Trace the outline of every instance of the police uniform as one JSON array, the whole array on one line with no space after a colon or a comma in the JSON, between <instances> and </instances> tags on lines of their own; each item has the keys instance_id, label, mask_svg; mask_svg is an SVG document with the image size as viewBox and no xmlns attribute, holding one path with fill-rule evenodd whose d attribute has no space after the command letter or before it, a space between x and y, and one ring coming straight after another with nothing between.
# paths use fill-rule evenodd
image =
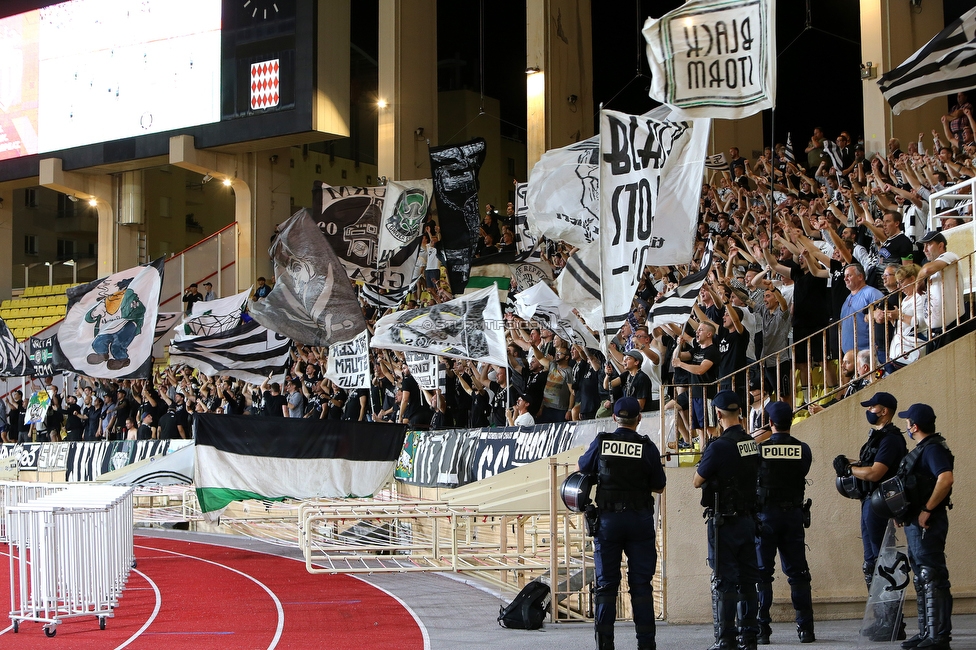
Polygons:
<instances>
[{"instance_id":1,"label":"police uniform","mask_svg":"<svg viewBox=\"0 0 976 650\"><path fill-rule=\"evenodd\" d=\"M599 522L594 537L594 565L596 577L595 608L595 626L598 649L613 648L613 627L616 616L616 601L621 575L621 553L626 552L632 609L639 649L655 649L655 620L651 579L655 573L657 557L655 544L654 507L654 493L663 490L666 480L658 448L650 439L628 427L620 427L612 433L600 433L579 460L580 471L597 475L596 503L599 513ZM618 418L637 418L640 414L640 404L634 397L624 397L616 401L613 414Z\"/></svg>"},{"instance_id":2,"label":"police uniform","mask_svg":"<svg viewBox=\"0 0 976 650\"><path fill-rule=\"evenodd\" d=\"M811 578L805 555L805 524L804 495L806 478L812 464L812 454L809 446L790 435L789 430L793 415L791 407L782 401L775 401L766 406L765 412L776 429L768 440L759 445L761 459L758 477L757 502L759 523L757 548L760 578L758 584L760 642L768 643L771 630L772 585L776 554L778 550L783 572L788 578L798 635L802 643L814 642Z\"/></svg>"},{"instance_id":3,"label":"police uniform","mask_svg":"<svg viewBox=\"0 0 976 650\"><path fill-rule=\"evenodd\" d=\"M948 522L949 495L945 496L933 509L926 508L940 474L953 471L954 458L941 434L933 433L926 435L903 460L898 470L898 476L902 478L909 507L903 518L908 548L909 561L914 575L919 626L919 634L902 644L906 648L949 648L952 602L945 552ZM918 425L934 431L936 415L930 406L923 404L914 404L906 411L898 414L909 422L909 428ZM924 529L919 525L919 516L923 509L930 513Z\"/></svg>"},{"instance_id":4,"label":"police uniform","mask_svg":"<svg viewBox=\"0 0 976 650\"><path fill-rule=\"evenodd\" d=\"M704 480L702 500L708 522L708 562L713 571L712 594L716 644L712 648L736 648L738 639L739 647L754 648L759 630L757 621L758 605L756 586L759 580L759 570L756 549L756 486L760 459L758 445L739 423L725 429L721 435L706 447L697 470L698 476ZM739 410L739 398L733 391L720 391L713 400L714 407L724 411ZM737 603L740 599L743 605L737 619Z\"/></svg>"},{"instance_id":5,"label":"police uniform","mask_svg":"<svg viewBox=\"0 0 976 650\"><path fill-rule=\"evenodd\" d=\"M876 483L863 481L861 504L861 533L863 549L863 558L862 570L869 592L871 586L876 562L881 548L888 523L888 518L874 512L870 504L870 495L879 483L894 476L902 459L907 453L907 444L902 431L891 422L882 427L871 430L868 440L861 448L857 464L862 467L870 467L877 462L884 464L887 468L885 475ZM878 400L884 400L883 396L892 397L887 393L879 393L860 405L869 407L878 404L894 411L897 407L897 401L890 405Z\"/></svg>"}]
</instances>

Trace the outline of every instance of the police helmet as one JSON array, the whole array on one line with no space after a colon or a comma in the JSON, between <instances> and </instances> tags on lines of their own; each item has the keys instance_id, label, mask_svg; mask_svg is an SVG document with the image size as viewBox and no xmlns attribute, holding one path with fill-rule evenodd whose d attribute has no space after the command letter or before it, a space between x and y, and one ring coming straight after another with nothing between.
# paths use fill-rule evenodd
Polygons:
<instances>
[{"instance_id":1,"label":"police helmet","mask_svg":"<svg viewBox=\"0 0 976 650\"><path fill-rule=\"evenodd\" d=\"M563 502L570 511L577 512L584 512L587 506L592 503L590 495L596 476L577 471L568 476L561 485L560 494Z\"/></svg>"},{"instance_id":2,"label":"police helmet","mask_svg":"<svg viewBox=\"0 0 976 650\"><path fill-rule=\"evenodd\" d=\"M904 483L900 477L896 476L883 482L871 495L871 509L880 517L900 519L908 509L909 505L905 490Z\"/></svg>"},{"instance_id":3,"label":"police helmet","mask_svg":"<svg viewBox=\"0 0 976 650\"><path fill-rule=\"evenodd\" d=\"M863 489L863 482L852 475L847 476L837 477L835 482L836 488L840 495L846 498L858 500L863 499L866 495Z\"/></svg>"}]
</instances>

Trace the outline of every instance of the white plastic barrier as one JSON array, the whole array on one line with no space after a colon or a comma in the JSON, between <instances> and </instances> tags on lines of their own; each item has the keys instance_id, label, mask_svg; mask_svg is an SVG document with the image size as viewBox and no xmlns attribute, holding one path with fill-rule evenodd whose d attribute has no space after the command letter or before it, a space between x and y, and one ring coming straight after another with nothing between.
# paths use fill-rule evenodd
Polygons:
<instances>
[{"instance_id":1,"label":"white plastic barrier","mask_svg":"<svg viewBox=\"0 0 976 650\"><path fill-rule=\"evenodd\" d=\"M0 507L2 511L0 515L0 542L9 542L17 539L17 532L11 530L7 508L18 505L48 494L66 489L66 484L55 484L28 482L0 481Z\"/></svg>"},{"instance_id":2,"label":"white plastic barrier","mask_svg":"<svg viewBox=\"0 0 976 650\"><path fill-rule=\"evenodd\" d=\"M15 634L23 620L44 623L45 635L53 637L64 618L95 615L101 629L105 629L106 619L111 617L134 563L133 538L133 487L101 485L70 485L66 489L8 508L11 529L18 532L18 539L10 543L11 618Z\"/></svg>"}]
</instances>

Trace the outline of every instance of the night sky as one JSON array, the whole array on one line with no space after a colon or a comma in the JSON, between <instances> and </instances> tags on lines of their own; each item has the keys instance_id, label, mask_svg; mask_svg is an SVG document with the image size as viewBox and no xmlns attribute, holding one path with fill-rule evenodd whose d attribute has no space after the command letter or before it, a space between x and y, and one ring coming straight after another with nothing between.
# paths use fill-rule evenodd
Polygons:
<instances>
[{"instance_id":1,"label":"night sky","mask_svg":"<svg viewBox=\"0 0 976 650\"><path fill-rule=\"evenodd\" d=\"M785 141L788 130L794 134L794 142L805 143L815 126L821 126L830 137L845 129L860 135L863 118L860 75L860 27L857 0L811 0L808 25L805 0L777 0L777 104L774 117L769 110L764 113L764 132L769 133L771 116L775 118L776 141ZM484 93L501 100L502 133L519 132L524 140L525 116L524 81L525 53L525 2L514 0L438 2L438 55L441 60L458 58L466 62L460 75L463 86L480 93L482 68L479 62L480 12L484 6ZM594 66L594 111L603 103L604 107L638 115L658 105L646 95L649 81L641 29L648 16L658 17L683 4L682 0L635 0L626 2L592 2ZM972 0L943 0L947 23L972 7ZM442 90L456 81L456 74L447 80L443 67L440 76ZM824 100L825 95L838 98L833 106Z\"/></svg>"}]
</instances>

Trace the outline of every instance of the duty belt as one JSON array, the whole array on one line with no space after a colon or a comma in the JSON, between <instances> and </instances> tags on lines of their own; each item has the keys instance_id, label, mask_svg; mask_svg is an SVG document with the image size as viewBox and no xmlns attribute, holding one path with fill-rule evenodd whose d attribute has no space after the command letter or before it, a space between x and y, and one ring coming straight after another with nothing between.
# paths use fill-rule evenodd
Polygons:
<instances>
[{"instance_id":1,"label":"duty belt","mask_svg":"<svg viewBox=\"0 0 976 650\"><path fill-rule=\"evenodd\" d=\"M653 507L653 502L636 503L622 502L620 503L608 503L600 507L600 509L607 512L615 512L644 510Z\"/></svg>"}]
</instances>

